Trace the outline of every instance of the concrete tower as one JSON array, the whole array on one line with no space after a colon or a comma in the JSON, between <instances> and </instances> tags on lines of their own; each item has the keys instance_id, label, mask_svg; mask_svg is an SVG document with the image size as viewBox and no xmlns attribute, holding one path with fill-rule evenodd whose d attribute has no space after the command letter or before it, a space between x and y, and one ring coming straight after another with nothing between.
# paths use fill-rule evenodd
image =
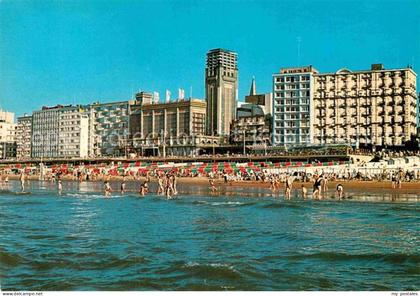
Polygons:
<instances>
[{"instance_id":1,"label":"concrete tower","mask_svg":"<svg viewBox=\"0 0 420 296\"><path fill-rule=\"evenodd\" d=\"M236 119L236 108L238 96L238 80L237 57L237 53L223 49L214 49L207 52L207 57L205 77L205 86L207 107L206 122L206 131L208 135L228 135L230 131L230 125L232 120Z\"/></svg>"}]
</instances>

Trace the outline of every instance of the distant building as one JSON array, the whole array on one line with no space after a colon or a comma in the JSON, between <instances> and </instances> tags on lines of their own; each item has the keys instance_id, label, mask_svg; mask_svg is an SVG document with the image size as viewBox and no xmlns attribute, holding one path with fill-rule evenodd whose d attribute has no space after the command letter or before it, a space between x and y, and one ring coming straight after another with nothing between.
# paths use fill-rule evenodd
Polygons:
<instances>
[{"instance_id":1,"label":"distant building","mask_svg":"<svg viewBox=\"0 0 420 296\"><path fill-rule=\"evenodd\" d=\"M265 115L266 114L263 106L255 104L244 103L242 102L238 102L237 113L237 119L244 117L257 116Z\"/></svg>"},{"instance_id":2,"label":"distant building","mask_svg":"<svg viewBox=\"0 0 420 296\"><path fill-rule=\"evenodd\" d=\"M31 157L32 131L32 116L25 115L17 118L16 142L17 148L16 157L19 159L28 159Z\"/></svg>"},{"instance_id":3,"label":"distant building","mask_svg":"<svg viewBox=\"0 0 420 296\"><path fill-rule=\"evenodd\" d=\"M354 71L342 69L334 73L324 73L315 75L313 106L314 114L314 144L346 143L354 145L377 146L397 146L404 145L406 141L410 141L411 137L416 134L417 116L416 79L416 73L410 68L394 69L390 70L384 69L383 64L373 64L370 70Z\"/></svg>"},{"instance_id":4,"label":"distant building","mask_svg":"<svg viewBox=\"0 0 420 296\"><path fill-rule=\"evenodd\" d=\"M89 118L88 107L84 106L76 106L68 105L66 106L59 105L52 107L43 107L42 110L34 111L32 117L32 135L31 158L53 158L76 157L84 157L88 156L89 122Z\"/></svg>"},{"instance_id":5,"label":"distant building","mask_svg":"<svg viewBox=\"0 0 420 296\"><path fill-rule=\"evenodd\" d=\"M205 134L206 103L198 99L191 99L182 101L145 105L138 104L131 106L130 125L130 132L133 149L139 154L143 154L151 152L157 154L189 155L191 153L191 148L184 145L184 140L193 136L201 136ZM163 152L163 146L166 146Z\"/></svg>"},{"instance_id":6,"label":"distant building","mask_svg":"<svg viewBox=\"0 0 420 296\"><path fill-rule=\"evenodd\" d=\"M264 114L272 114L272 93L261 94L257 94L255 78L253 78L251 85L250 92L248 96L245 96L245 102L247 103L261 106L264 112Z\"/></svg>"},{"instance_id":7,"label":"distant building","mask_svg":"<svg viewBox=\"0 0 420 296\"><path fill-rule=\"evenodd\" d=\"M256 146L266 145L269 146L271 145L271 124L270 115L255 115L253 116L241 117L237 119L232 122L231 131L231 143L242 145L245 141L245 145Z\"/></svg>"},{"instance_id":8,"label":"distant building","mask_svg":"<svg viewBox=\"0 0 420 296\"><path fill-rule=\"evenodd\" d=\"M59 157L87 157L89 150L89 113L87 107L77 106L72 106L61 109L59 120Z\"/></svg>"},{"instance_id":9,"label":"distant building","mask_svg":"<svg viewBox=\"0 0 420 296\"><path fill-rule=\"evenodd\" d=\"M229 135L231 122L236 118L236 104L238 96L238 79L237 54L231 51L222 49L214 49L207 52L207 57L205 75L205 89L207 108L206 117L207 135Z\"/></svg>"},{"instance_id":10,"label":"distant building","mask_svg":"<svg viewBox=\"0 0 420 296\"><path fill-rule=\"evenodd\" d=\"M119 101L121 102L99 103L90 104L90 129L89 144L89 155L93 157L104 156L125 156L128 148L130 106L136 103L133 101Z\"/></svg>"},{"instance_id":11,"label":"distant building","mask_svg":"<svg viewBox=\"0 0 420 296\"><path fill-rule=\"evenodd\" d=\"M399 146L410 140L412 136L416 134L417 118L416 73L410 68L386 70L381 64L373 64L370 70L354 71L342 69L334 73L318 73L312 66L282 69L279 74L274 74L273 81L274 102L273 141L274 145L340 144L348 144L356 146Z\"/></svg>"},{"instance_id":12,"label":"distant building","mask_svg":"<svg viewBox=\"0 0 420 296\"><path fill-rule=\"evenodd\" d=\"M58 144L59 130L60 110L65 106L59 105L52 107L44 107L40 110L34 111L32 117L32 135L31 158L55 158L59 156L59 146Z\"/></svg>"},{"instance_id":13,"label":"distant building","mask_svg":"<svg viewBox=\"0 0 420 296\"><path fill-rule=\"evenodd\" d=\"M152 94L147 92L141 91L135 95L136 101L136 103L141 104L152 104L153 102L153 96Z\"/></svg>"},{"instance_id":14,"label":"distant building","mask_svg":"<svg viewBox=\"0 0 420 296\"><path fill-rule=\"evenodd\" d=\"M0 159L8 159L16 157L16 125L14 121L14 113L0 110Z\"/></svg>"}]
</instances>

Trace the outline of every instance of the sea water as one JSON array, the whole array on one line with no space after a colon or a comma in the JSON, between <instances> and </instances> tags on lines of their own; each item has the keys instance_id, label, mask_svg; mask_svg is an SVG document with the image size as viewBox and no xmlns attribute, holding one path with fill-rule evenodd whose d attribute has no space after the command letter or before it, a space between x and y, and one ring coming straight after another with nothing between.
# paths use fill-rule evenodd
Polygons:
<instances>
[{"instance_id":1,"label":"sea water","mask_svg":"<svg viewBox=\"0 0 420 296\"><path fill-rule=\"evenodd\" d=\"M207 186L179 186L179 193L176 199L170 200L151 194L142 198L135 192L139 184L127 182L127 188L134 191L123 194L115 191L110 199L102 195L102 182L63 182L63 192L58 196L55 183L31 181L27 189L30 194L17 195L21 184L12 180L7 187L3 186L0 191L0 282L2 290L419 290L420 260L420 222L418 196L391 196L385 193L368 195L362 192L345 192L351 199L340 201L329 199L321 201L303 200L296 196L290 201L285 201L280 193L271 194L268 189L258 188L232 187L212 195ZM111 183L114 190L118 188L119 182Z\"/></svg>"}]
</instances>

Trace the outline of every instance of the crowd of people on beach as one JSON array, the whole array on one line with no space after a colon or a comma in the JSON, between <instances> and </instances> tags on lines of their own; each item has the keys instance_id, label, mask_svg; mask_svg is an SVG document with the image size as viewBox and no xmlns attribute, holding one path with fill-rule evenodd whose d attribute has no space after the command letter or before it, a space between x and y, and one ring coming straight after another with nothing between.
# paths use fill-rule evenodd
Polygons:
<instances>
[{"instance_id":1,"label":"crowd of people on beach","mask_svg":"<svg viewBox=\"0 0 420 296\"><path fill-rule=\"evenodd\" d=\"M119 191L122 195L127 191L126 186L126 180L140 181L140 185L138 191L139 196L145 196L150 193L150 189L149 184L156 179L156 194L163 196L169 199L178 194L177 187L177 182L178 178L189 177L206 177L209 181L209 188L212 193L216 193L218 190L217 186L218 180L222 180L227 186L234 182L249 181L255 181L269 184L270 191L277 192L284 185L284 199L291 199L291 195L295 182L312 183L312 199L322 199L325 197L322 193L327 191L329 182L332 181L338 182L335 189L336 197L340 199L344 197L344 187L342 183L348 180L373 180L384 181L389 180L393 189L402 188L402 182L407 182L420 180L420 170L383 170L376 174L368 173L362 169L358 170L341 169L334 172L325 172L322 169L313 171L310 173L304 170L286 171L282 172L264 169L257 171L249 170L229 172L225 170L204 172L193 172L181 169L173 170L162 170L158 168L154 168L146 171L124 171L117 177L122 177ZM58 194L62 194L63 188L62 182L66 180L76 180L80 182L91 181L103 181L103 192L106 197L111 196L114 190L111 186L110 182L113 176L106 169L96 170L84 168L80 168L69 172L63 172L59 170L55 172L47 172L43 179L57 184L57 190ZM21 191L25 193L26 185L28 178L28 174L24 169L20 170L19 179L21 187ZM0 172L0 184L3 186L8 184L10 172ZM305 200L308 196L308 188L301 184L300 195ZM146 179L141 182L142 178Z\"/></svg>"}]
</instances>

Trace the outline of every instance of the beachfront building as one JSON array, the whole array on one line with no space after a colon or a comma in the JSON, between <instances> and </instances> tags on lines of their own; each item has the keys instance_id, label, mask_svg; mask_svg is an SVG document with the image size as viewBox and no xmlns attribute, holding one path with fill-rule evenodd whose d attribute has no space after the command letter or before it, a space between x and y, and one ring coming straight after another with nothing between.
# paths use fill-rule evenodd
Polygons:
<instances>
[{"instance_id":1,"label":"beachfront building","mask_svg":"<svg viewBox=\"0 0 420 296\"><path fill-rule=\"evenodd\" d=\"M79 106L69 106L60 110L59 121L59 136L58 138L59 142L58 155L60 158L67 157L88 157L89 123L89 114L87 107Z\"/></svg>"},{"instance_id":2,"label":"beachfront building","mask_svg":"<svg viewBox=\"0 0 420 296\"><path fill-rule=\"evenodd\" d=\"M42 110L34 111L32 117L32 137L31 158L60 158L83 157L88 156L89 116L89 108L86 106L59 105L52 107L43 107Z\"/></svg>"},{"instance_id":3,"label":"beachfront building","mask_svg":"<svg viewBox=\"0 0 420 296\"><path fill-rule=\"evenodd\" d=\"M373 64L370 70L353 71L346 69L342 69L334 73L319 74L315 76L313 105L314 113L314 144L346 143L355 145L376 146L399 146L410 140L412 136L416 134L417 107L416 88L416 73L410 68L392 69L388 70L384 68L382 64Z\"/></svg>"},{"instance_id":4,"label":"beachfront building","mask_svg":"<svg viewBox=\"0 0 420 296\"><path fill-rule=\"evenodd\" d=\"M134 100L130 101L124 101L105 103L94 103L90 105L89 115L91 120L89 126L89 154L91 157L110 156L125 156L128 148L129 123L130 105L134 104Z\"/></svg>"},{"instance_id":5,"label":"beachfront building","mask_svg":"<svg viewBox=\"0 0 420 296\"><path fill-rule=\"evenodd\" d=\"M8 159L16 157L16 125L14 121L14 113L10 112L4 111L0 109L0 159Z\"/></svg>"},{"instance_id":6,"label":"beachfront building","mask_svg":"<svg viewBox=\"0 0 420 296\"><path fill-rule=\"evenodd\" d=\"M66 106L60 105L49 107L44 106L41 110L34 111L32 117L32 135L31 158L55 158L59 156L59 147L58 143L59 133L59 128L60 110Z\"/></svg>"},{"instance_id":7,"label":"beachfront building","mask_svg":"<svg viewBox=\"0 0 420 296\"><path fill-rule=\"evenodd\" d=\"M198 99L193 99L183 100L179 100L166 103L148 104L144 104L140 101L131 106L130 125L130 134L132 147L137 154L144 155L189 155L194 153L196 139L193 137L205 135L206 106L206 102Z\"/></svg>"},{"instance_id":8,"label":"beachfront building","mask_svg":"<svg viewBox=\"0 0 420 296\"><path fill-rule=\"evenodd\" d=\"M270 146L271 141L270 137L271 125L271 116L269 114L265 115L242 116L232 122L231 131L231 143L242 146L251 146L248 148L257 148L261 146Z\"/></svg>"},{"instance_id":9,"label":"beachfront building","mask_svg":"<svg viewBox=\"0 0 420 296\"><path fill-rule=\"evenodd\" d=\"M29 159L31 156L31 146L32 140L31 142L32 134L32 115L25 115L17 118L16 141L16 155L17 159Z\"/></svg>"},{"instance_id":10,"label":"beachfront building","mask_svg":"<svg viewBox=\"0 0 420 296\"><path fill-rule=\"evenodd\" d=\"M281 69L279 73L273 75L273 91L274 95L273 110L273 132L272 141L274 146L302 146L307 145L313 142L313 106L312 108L314 75L318 73L316 69L311 66L306 67L288 68Z\"/></svg>"},{"instance_id":11,"label":"beachfront building","mask_svg":"<svg viewBox=\"0 0 420 296\"><path fill-rule=\"evenodd\" d=\"M213 49L208 52L207 56L205 74L205 93L207 106L206 119L206 131L208 135L229 135L231 122L236 118L236 109L238 94L238 80L237 53L223 49Z\"/></svg>"}]
</instances>

